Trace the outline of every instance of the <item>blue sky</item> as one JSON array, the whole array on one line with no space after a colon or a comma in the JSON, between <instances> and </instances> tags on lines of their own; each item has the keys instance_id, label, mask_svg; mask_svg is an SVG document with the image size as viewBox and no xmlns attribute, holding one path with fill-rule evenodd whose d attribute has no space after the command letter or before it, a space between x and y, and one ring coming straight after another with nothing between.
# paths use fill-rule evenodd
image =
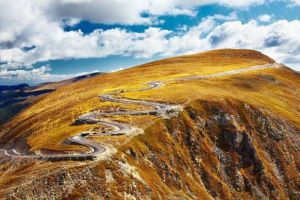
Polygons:
<instances>
[{"instance_id":1,"label":"blue sky","mask_svg":"<svg viewBox=\"0 0 300 200\"><path fill-rule=\"evenodd\" d=\"M154 60L177 55L193 53L219 48L246 48L258 50L295 69L300 71L300 39L298 35L300 31L300 0L233 0L229 1L219 0L189 0L185 1L173 0L160 1L156 0L104 0L100 1L92 0L88 1L78 0L24 0L17 3L6 0L0 0L1 11L0 16L0 84L13 84L26 82L32 84L60 80L96 71L107 72L115 71Z\"/></svg>"}]
</instances>

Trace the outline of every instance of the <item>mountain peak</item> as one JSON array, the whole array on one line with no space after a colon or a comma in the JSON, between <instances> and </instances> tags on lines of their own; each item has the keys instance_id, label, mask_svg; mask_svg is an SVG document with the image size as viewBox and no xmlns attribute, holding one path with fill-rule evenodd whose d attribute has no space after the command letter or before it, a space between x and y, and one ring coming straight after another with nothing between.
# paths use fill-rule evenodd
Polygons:
<instances>
[{"instance_id":1,"label":"mountain peak","mask_svg":"<svg viewBox=\"0 0 300 200\"><path fill-rule=\"evenodd\" d=\"M2 126L0 152L4 158L2 164L10 167L11 173L2 173L0 198L9 196L24 199L26 194L29 198L48 196L54 193L58 199L71 199L96 195L102 198L122 199L124 193L138 199L174 199L178 198L195 199L233 199L238 196L244 199L272 198L291 199L295 198L295 189L300 177L298 172L300 119L299 94L300 83L299 74L267 57L259 52L250 50L224 49L160 60L117 72L89 77L63 85L34 103L10 121ZM25 160L17 165L15 160ZM19 182L21 187L14 189Z\"/></svg>"}]
</instances>

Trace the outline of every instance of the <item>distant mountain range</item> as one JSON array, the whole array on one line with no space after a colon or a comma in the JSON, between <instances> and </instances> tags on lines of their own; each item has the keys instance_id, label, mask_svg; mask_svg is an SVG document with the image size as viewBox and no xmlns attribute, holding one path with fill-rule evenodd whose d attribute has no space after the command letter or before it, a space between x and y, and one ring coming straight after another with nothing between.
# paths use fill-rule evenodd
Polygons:
<instances>
[{"instance_id":1,"label":"distant mountain range","mask_svg":"<svg viewBox=\"0 0 300 200\"><path fill-rule=\"evenodd\" d=\"M80 76L70 79L57 82L53 82L43 83L36 86L31 86L25 83L14 85L0 85L0 125L1 125L8 121L22 110L38 100L41 97L56 90L57 88L88 78L102 74L103 73L93 73L89 74Z\"/></svg>"},{"instance_id":2,"label":"distant mountain range","mask_svg":"<svg viewBox=\"0 0 300 200\"><path fill-rule=\"evenodd\" d=\"M5 91L14 90L18 90L23 89L29 87L29 85L25 83L21 84L15 85L0 85L0 92Z\"/></svg>"}]
</instances>

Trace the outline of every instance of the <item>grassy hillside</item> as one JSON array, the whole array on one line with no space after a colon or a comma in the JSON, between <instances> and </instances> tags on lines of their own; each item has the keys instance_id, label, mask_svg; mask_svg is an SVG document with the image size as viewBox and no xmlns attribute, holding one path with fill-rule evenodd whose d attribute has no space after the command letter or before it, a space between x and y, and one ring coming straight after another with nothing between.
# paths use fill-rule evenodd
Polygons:
<instances>
[{"instance_id":1,"label":"grassy hillside","mask_svg":"<svg viewBox=\"0 0 300 200\"><path fill-rule=\"evenodd\" d=\"M101 75L78 81L62 87L36 102L2 127L2 141L33 151L46 150L83 150L80 146L62 144L65 139L82 131L93 129L95 125L72 125L78 116L92 110L116 108L129 109L146 109L142 106L103 102L99 100L98 95L118 90L125 90L145 87L144 83L161 80L167 83L165 87L144 91L123 93L123 97L160 101L184 105L184 111L177 117L170 119L162 119L152 116L134 116L114 117L114 119L134 124L145 129L145 134L130 138L126 136L115 137L109 136L96 136L94 140L114 145L118 151L112 159L102 162L84 163L88 166L78 165L74 162L64 162L64 171L55 163L42 163L36 162L24 164L6 173L0 173L0 187L9 188L19 184L30 177L39 177L33 182L19 189L18 195L25 193L35 196L34 189L43 188L42 192L53 191L68 199L76 199L83 196L121 199L128 194L143 199L147 198L162 199L209 199L213 198L226 199L236 199L240 197L245 199L274 198L284 199L296 197L300 179L299 172L300 159L299 150L299 138L297 134L300 129L300 75L289 68L267 69L209 79L183 81L172 81L176 78L197 75L205 75L275 62L270 58L256 51L224 49L191 55L176 57L149 63L113 73ZM52 174L43 174L43 169L52 170ZM9 164L0 166L7 170ZM65 181L62 185L60 179Z\"/></svg>"},{"instance_id":2,"label":"grassy hillside","mask_svg":"<svg viewBox=\"0 0 300 200\"><path fill-rule=\"evenodd\" d=\"M6 130L3 134L3 139L8 142L19 137L26 138L31 150L39 150L42 148L62 148L61 144L68 137L86 129L86 126L71 126L78 116L92 110L107 106L108 103L101 103L98 98L99 94L107 93L116 90L123 89L142 88L144 83L156 80L162 80L167 81L179 77L209 74L256 65L271 63L275 61L257 52L249 50L217 50L198 54L177 57L154 62L113 73L90 78L59 88L54 92L48 95L30 107L4 126L2 130ZM278 101L277 95L285 94L285 90L290 88L299 87L298 83L294 81L298 76L286 69L280 69L278 70L266 70L263 74L268 74L277 80L272 81L266 76L261 75L262 71L231 77L225 77L215 80L193 81L169 85L161 89L136 93L126 93L126 97L149 99L177 103L186 103L196 98L207 99L233 97L248 101L252 104L265 108L271 106L270 110L281 113L292 118L293 121L297 121L297 113L288 111L292 108L283 101ZM283 70L288 74L284 77L280 76ZM122 108L125 105L117 105ZM273 100L272 96L277 96ZM286 99L286 96L280 98Z\"/></svg>"},{"instance_id":3,"label":"grassy hillside","mask_svg":"<svg viewBox=\"0 0 300 200\"><path fill-rule=\"evenodd\" d=\"M33 103L37 101L45 95L55 90L60 87L62 87L75 82L91 77L103 74L101 73L93 73L89 74L80 76L62 81L56 82L49 82L45 83L35 86L30 86L27 84L23 84L12 86L0 86L0 126L6 122L7 122L21 111L26 108Z\"/></svg>"}]
</instances>

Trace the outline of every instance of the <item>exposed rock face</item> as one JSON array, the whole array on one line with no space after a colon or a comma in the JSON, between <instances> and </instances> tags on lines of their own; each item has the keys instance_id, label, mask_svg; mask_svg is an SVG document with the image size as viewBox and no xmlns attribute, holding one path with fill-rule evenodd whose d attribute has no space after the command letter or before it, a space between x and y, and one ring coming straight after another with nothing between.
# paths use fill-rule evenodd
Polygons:
<instances>
[{"instance_id":1,"label":"exposed rock face","mask_svg":"<svg viewBox=\"0 0 300 200\"><path fill-rule=\"evenodd\" d=\"M300 195L300 139L299 131L293 124L282 119L271 113L234 100L223 100L216 102L200 101L194 102L187 106L182 114L171 119L160 120L154 125L145 130L145 134L136 137L119 151L111 160L102 163L92 162L80 167L49 173L17 188L3 192L1 197L8 199L299 199Z\"/></svg>"}]
</instances>

